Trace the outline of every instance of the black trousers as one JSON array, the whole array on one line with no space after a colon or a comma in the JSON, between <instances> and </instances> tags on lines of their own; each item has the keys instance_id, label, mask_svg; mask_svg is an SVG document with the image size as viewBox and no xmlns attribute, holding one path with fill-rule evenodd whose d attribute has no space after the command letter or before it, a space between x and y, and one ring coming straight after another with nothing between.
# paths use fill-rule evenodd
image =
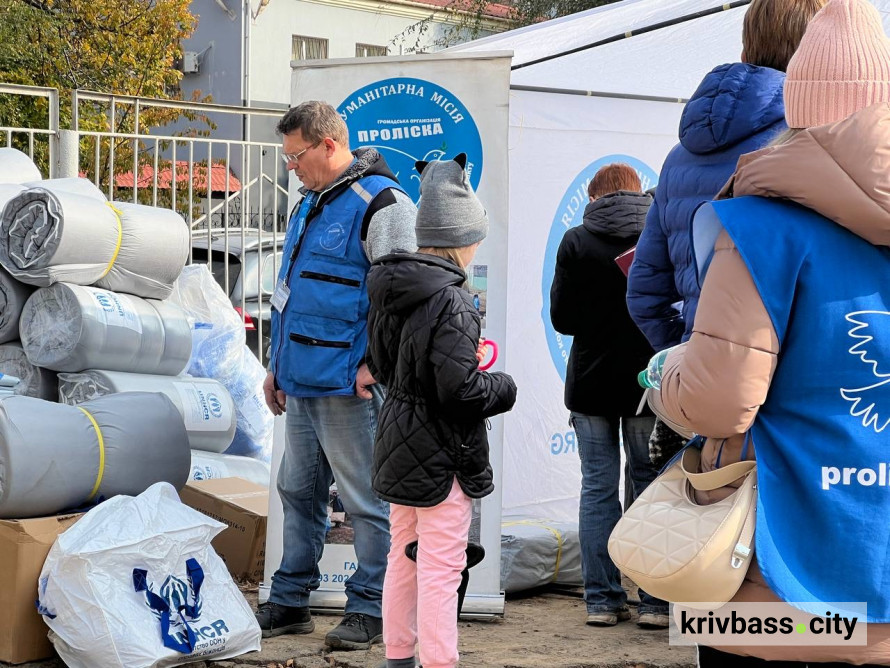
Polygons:
<instances>
[{"instance_id":1,"label":"black trousers","mask_svg":"<svg viewBox=\"0 0 890 668\"><path fill-rule=\"evenodd\" d=\"M854 665L845 663L822 663L787 661L768 661L758 658L740 656L717 650L706 646L698 645L698 668L803 668L807 666L811 668L838 668ZM859 666L859 668L881 668L872 664Z\"/></svg>"}]
</instances>

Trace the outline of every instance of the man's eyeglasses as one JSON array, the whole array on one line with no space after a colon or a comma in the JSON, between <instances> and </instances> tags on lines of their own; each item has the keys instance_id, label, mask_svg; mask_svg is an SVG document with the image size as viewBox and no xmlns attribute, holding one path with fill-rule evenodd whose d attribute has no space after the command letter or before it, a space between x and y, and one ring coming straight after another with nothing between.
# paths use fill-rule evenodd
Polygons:
<instances>
[{"instance_id":1,"label":"man's eyeglasses","mask_svg":"<svg viewBox=\"0 0 890 668\"><path fill-rule=\"evenodd\" d=\"M296 153L282 153L281 156L282 160L286 163L298 163L301 156L309 150L316 147L320 145L324 140L320 140L320 141Z\"/></svg>"}]
</instances>

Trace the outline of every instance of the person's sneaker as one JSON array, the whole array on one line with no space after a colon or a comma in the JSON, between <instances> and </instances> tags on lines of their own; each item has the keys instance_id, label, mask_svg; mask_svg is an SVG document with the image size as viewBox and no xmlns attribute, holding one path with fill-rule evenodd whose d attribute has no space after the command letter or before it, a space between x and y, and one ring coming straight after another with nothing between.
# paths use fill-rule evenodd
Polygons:
<instances>
[{"instance_id":1,"label":"person's sneaker","mask_svg":"<svg viewBox=\"0 0 890 668\"><path fill-rule=\"evenodd\" d=\"M637 622L637 624L640 628L649 629L661 629L668 628L670 620L669 616L666 614L652 613L641 613Z\"/></svg>"},{"instance_id":2,"label":"person's sneaker","mask_svg":"<svg viewBox=\"0 0 890 668\"><path fill-rule=\"evenodd\" d=\"M382 642L382 632L383 622L381 618L361 613L347 613L338 625L325 636L325 644L332 649L349 650L355 650L368 649L371 645Z\"/></svg>"},{"instance_id":3,"label":"person's sneaker","mask_svg":"<svg viewBox=\"0 0 890 668\"><path fill-rule=\"evenodd\" d=\"M287 634L308 634L314 631L315 625L308 607L296 607L286 606L272 602L266 602L258 606L258 610L255 616L262 631L262 637L267 638Z\"/></svg>"},{"instance_id":4,"label":"person's sneaker","mask_svg":"<svg viewBox=\"0 0 890 668\"><path fill-rule=\"evenodd\" d=\"M628 621L631 617L631 613L627 607L623 607L613 611L609 611L588 613L586 624L592 626L607 627L614 626L620 621Z\"/></svg>"}]
</instances>

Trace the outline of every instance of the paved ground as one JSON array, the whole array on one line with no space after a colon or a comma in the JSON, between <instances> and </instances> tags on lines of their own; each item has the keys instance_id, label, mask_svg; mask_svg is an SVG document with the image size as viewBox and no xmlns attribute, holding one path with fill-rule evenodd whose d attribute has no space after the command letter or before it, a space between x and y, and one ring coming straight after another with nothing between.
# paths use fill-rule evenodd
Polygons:
<instances>
[{"instance_id":1,"label":"paved ground","mask_svg":"<svg viewBox=\"0 0 890 668\"><path fill-rule=\"evenodd\" d=\"M577 592L545 591L532 595L508 599L504 618L486 622L460 622L461 668L691 668L694 664L692 648L668 646L667 631L647 631L639 629L632 621L606 630L584 626L585 608ZM383 661L383 649L377 645L369 651L351 652L326 652L323 637L340 619L333 616L317 616L316 632L307 636L286 636L263 641L263 651L228 661L192 664L197 668L375 668ZM58 668L64 665L59 659L26 665L22 668ZM247 592L248 599L255 602L255 593Z\"/></svg>"}]
</instances>

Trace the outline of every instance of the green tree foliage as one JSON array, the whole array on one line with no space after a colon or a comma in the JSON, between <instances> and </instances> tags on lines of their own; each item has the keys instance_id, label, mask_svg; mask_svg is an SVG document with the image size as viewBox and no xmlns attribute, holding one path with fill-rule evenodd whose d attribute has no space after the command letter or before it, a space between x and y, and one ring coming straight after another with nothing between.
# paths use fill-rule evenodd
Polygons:
<instances>
[{"instance_id":1,"label":"green tree foliage","mask_svg":"<svg viewBox=\"0 0 890 668\"><path fill-rule=\"evenodd\" d=\"M189 11L190 0L0 0L0 82L58 88L61 96L60 122L63 129L71 126L71 90L82 89L115 94L160 98L179 98L179 84L182 74L174 66L181 53L181 40L191 36L197 20ZM96 132L132 133L136 128L133 105L116 105L113 128L108 105L82 104L79 108L79 129ZM0 96L0 126L46 128L47 100L16 96ZM102 173L101 180L106 182L112 169L109 139L102 139L99 165L95 165L95 139L81 145L82 169ZM173 109L146 109L139 112L139 133L175 121L183 114ZM132 169L133 150L144 152L145 146L131 140L119 140L115 143L114 172ZM45 174L46 146L36 146L35 157ZM14 135L14 143L28 140L21 135ZM0 141L6 139L0 131Z\"/></svg>"}]
</instances>

